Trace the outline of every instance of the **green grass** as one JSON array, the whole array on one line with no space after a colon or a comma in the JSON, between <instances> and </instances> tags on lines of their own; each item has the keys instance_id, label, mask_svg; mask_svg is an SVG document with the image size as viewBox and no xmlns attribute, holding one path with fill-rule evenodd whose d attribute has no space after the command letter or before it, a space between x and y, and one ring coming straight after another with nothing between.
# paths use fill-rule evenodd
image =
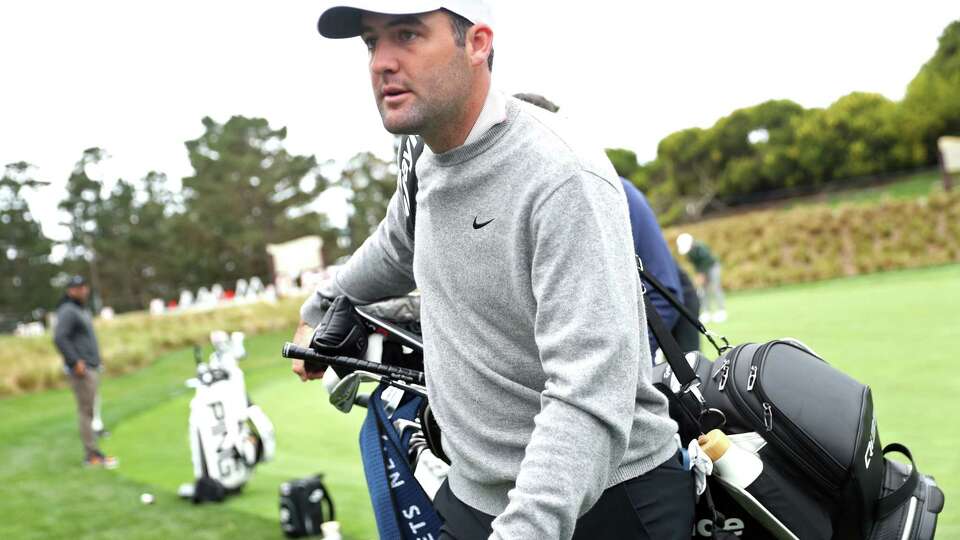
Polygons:
<instances>
[{"instance_id":1,"label":"green grass","mask_svg":"<svg viewBox=\"0 0 960 540\"><path fill-rule=\"evenodd\" d=\"M732 296L728 301L729 321L710 328L726 335L732 344L791 336L803 341L829 362L872 388L880 439L883 443L902 442L911 449L921 471L934 476L946 495L947 503L938 523L938 538L960 538L960 456L956 399L960 394L960 379L957 375L957 341L960 336L960 265L876 274L817 283L743 292Z\"/></svg>"},{"instance_id":2,"label":"green grass","mask_svg":"<svg viewBox=\"0 0 960 540\"><path fill-rule=\"evenodd\" d=\"M319 383L303 384L289 372L289 362L279 358L279 348L289 333L274 333L247 339L248 358L243 361L250 396L265 409L277 427L278 459L259 467L242 495L219 505L194 506L175 497L178 484L192 480L187 434L188 403L193 392L182 383L193 374L192 351L186 350L166 355L137 373L103 380L103 416L113 434L103 442L104 450L120 457L122 465L116 471L86 470L79 466L82 453L77 432L72 393L58 389L0 401L0 516L0 538L168 539L173 538L282 538L278 520L278 486L282 481L322 472L333 497L345 537L364 540L377 537L356 443L363 410L345 416L331 408ZM152 492L158 501L150 507L138 501L142 492Z\"/></svg>"},{"instance_id":3,"label":"green grass","mask_svg":"<svg viewBox=\"0 0 960 540\"><path fill-rule=\"evenodd\" d=\"M930 195L931 193L943 191L943 182L941 173L937 171L928 171L907 175L899 180L877 186L825 193L787 203L784 208L792 208L800 206L819 205L826 204L834 207L844 204L870 204L885 200L911 200Z\"/></svg>"},{"instance_id":4,"label":"green grass","mask_svg":"<svg viewBox=\"0 0 960 540\"><path fill-rule=\"evenodd\" d=\"M175 488L191 476L186 429L190 392L182 383L193 371L189 350L166 355L137 373L104 380L104 416L114 433L103 446L121 457L121 468L115 471L82 470L79 466L80 453L71 393L61 389L0 400L0 538L157 538L281 538L277 517L277 486L283 480L324 471L347 537L362 540L376 535L357 450L357 435L363 412L343 415L330 408L319 383L301 384L276 354L287 333L261 335L248 340L249 357L244 363L250 393L276 423L279 448L277 461L260 467L243 494L221 505L194 506L176 499ZM799 338L846 372L873 387L882 442L902 441L912 449L922 471L935 476L949 501L939 521L938 539L960 538L960 514L956 511L960 482L954 398L960 394L960 378L956 377L954 340L960 337L960 266L954 265L740 293L729 297L730 321L714 327L736 343L788 336ZM157 496L157 504L141 506L138 495L147 490Z\"/></svg>"}]
</instances>

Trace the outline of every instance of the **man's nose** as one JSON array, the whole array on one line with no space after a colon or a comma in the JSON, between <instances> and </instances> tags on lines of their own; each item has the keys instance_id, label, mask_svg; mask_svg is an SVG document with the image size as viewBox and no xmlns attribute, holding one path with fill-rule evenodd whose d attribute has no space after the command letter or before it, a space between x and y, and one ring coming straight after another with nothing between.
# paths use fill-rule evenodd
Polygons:
<instances>
[{"instance_id":1,"label":"man's nose","mask_svg":"<svg viewBox=\"0 0 960 540\"><path fill-rule=\"evenodd\" d=\"M395 73L398 69L398 63L395 49L386 43L382 44L378 43L371 54L370 69L372 73L379 75L385 73Z\"/></svg>"}]
</instances>

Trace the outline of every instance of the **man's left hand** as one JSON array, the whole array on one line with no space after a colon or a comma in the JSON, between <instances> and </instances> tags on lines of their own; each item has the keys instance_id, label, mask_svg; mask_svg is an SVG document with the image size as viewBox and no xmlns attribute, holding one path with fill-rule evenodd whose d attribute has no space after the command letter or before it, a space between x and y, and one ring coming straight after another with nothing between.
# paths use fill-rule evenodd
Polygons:
<instances>
[{"instance_id":1,"label":"man's left hand","mask_svg":"<svg viewBox=\"0 0 960 540\"><path fill-rule=\"evenodd\" d=\"M292 371L304 382L317 379L322 379L325 369L316 370L308 369L303 360L297 359L293 359L291 362ZM301 321L293 337L293 342L299 346L309 348L314 329L303 321Z\"/></svg>"}]
</instances>

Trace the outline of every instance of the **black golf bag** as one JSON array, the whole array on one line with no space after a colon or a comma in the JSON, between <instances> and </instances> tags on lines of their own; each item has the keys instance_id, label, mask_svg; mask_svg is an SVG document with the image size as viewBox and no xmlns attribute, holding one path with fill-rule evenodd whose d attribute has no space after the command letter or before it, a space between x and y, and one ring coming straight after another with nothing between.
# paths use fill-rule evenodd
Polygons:
<instances>
[{"instance_id":1,"label":"black golf bag","mask_svg":"<svg viewBox=\"0 0 960 540\"><path fill-rule=\"evenodd\" d=\"M943 495L931 477L920 474L907 447L897 444L881 447L870 388L835 369L799 341L787 338L759 344L747 343L733 347L717 345L716 337L682 309L672 296L641 270L642 277L654 286L717 347L720 357L712 362L699 353L683 356L647 300L647 317L668 361L654 368L653 382L670 400L671 415L677 420L685 443L716 427L728 434L758 434L760 443L749 449L762 460L763 470L750 486L734 486L717 476L708 479L721 514L744 513L772 538L829 539L857 539L880 538L883 531L897 526L890 523L912 520L912 533L901 538L932 539L937 515L943 507ZM722 530L728 521L711 511L701 517L710 521L714 529ZM885 458L886 453L903 453L912 462L909 467Z\"/></svg>"},{"instance_id":2,"label":"black golf bag","mask_svg":"<svg viewBox=\"0 0 960 540\"><path fill-rule=\"evenodd\" d=\"M291 480L281 484L279 490L280 521L282 530L287 537L294 538L322 534L321 527L322 523L335 520L335 511L333 502L329 492L322 481L322 474L306 478Z\"/></svg>"}]
</instances>

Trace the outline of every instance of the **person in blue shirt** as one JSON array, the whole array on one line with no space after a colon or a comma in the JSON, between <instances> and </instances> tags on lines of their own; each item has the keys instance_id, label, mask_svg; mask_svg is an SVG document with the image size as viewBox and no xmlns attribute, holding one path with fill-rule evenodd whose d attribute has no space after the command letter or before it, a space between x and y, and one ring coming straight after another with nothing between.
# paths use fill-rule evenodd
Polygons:
<instances>
[{"instance_id":1,"label":"person in blue shirt","mask_svg":"<svg viewBox=\"0 0 960 540\"><path fill-rule=\"evenodd\" d=\"M696 315L699 311L699 301L694 293L694 298L685 298L693 289L688 278L679 267L670 252L654 213L643 194L628 180L620 176L628 206L635 252L642 262L644 270L656 279L692 313ZM645 284L651 302L667 328L669 328L683 351L687 352L699 349L699 333L694 326L682 318L665 297L649 284ZM514 97L554 113L560 108L542 95L530 93L517 93ZM652 355L656 352L659 346L654 334L649 332L649 344Z\"/></svg>"},{"instance_id":2,"label":"person in blue shirt","mask_svg":"<svg viewBox=\"0 0 960 540\"><path fill-rule=\"evenodd\" d=\"M681 302L685 301L678 267L670 252L654 213L643 194L629 181L629 180L621 178L628 205L635 252L642 262L644 270L651 275ZM650 301L664 322L667 328L674 329L680 321L680 316L664 296L649 284L645 284ZM659 346L651 331L649 338L651 351L655 352Z\"/></svg>"}]
</instances>

